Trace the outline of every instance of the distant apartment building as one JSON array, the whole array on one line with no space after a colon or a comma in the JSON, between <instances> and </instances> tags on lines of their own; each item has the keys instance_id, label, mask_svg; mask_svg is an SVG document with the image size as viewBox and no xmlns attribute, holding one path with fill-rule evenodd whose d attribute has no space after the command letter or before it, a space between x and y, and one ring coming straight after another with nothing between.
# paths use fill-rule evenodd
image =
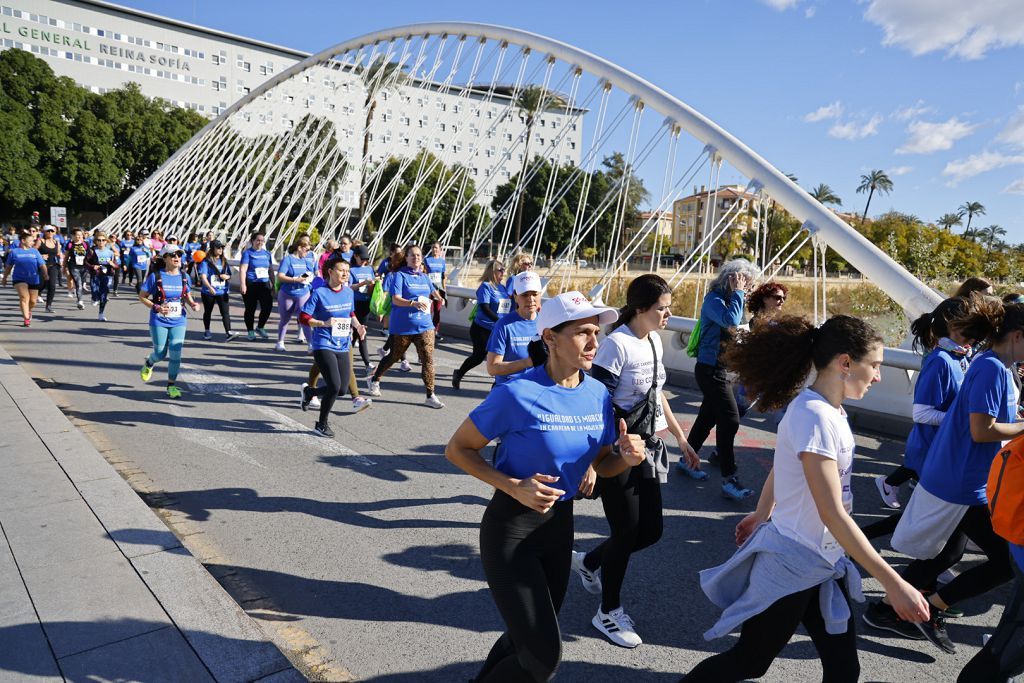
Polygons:
<instances>
[{"instance_id":1,"label":"distant apartment building","mask_svg":"<svg viewBox=\"0 0 1024 683\"><path fill-rule=\"evenodd\" d=\"M635 221L624 228L624 244L630 244L639 233L646 228L649 232L643 242L633 255L634 260L641 257L648 261L652 254L656 241L660 247L661 253L669 252L673 239L673 215L671 211L646 211L640 213Z\"/></svg>"},{"instance_id":2,"label":"distant apartment building","mask_svg":"<svg viewBox=\"0 0 1024 683\"><path fill-rule=\"evenodd\" d=\"M734 218L731 229L722 235L741 233L742 234L754 226L754 217L744 208L733 208L737 202L752 201L756 198L753 194L746 192L743 185L720 186L716 192L705 187L695 188L693 194L675 201L671 214L671 252L678 254L689 254L700 245L702 250L708 248L705 239L705 230L717 233L730 221ZM710 252L712 260L721 257L719 236ZM725 216L729 216L719 225L719 221ZM709 213L708 209L711 202L714 204Z\"/></svg>"}]
</instances>

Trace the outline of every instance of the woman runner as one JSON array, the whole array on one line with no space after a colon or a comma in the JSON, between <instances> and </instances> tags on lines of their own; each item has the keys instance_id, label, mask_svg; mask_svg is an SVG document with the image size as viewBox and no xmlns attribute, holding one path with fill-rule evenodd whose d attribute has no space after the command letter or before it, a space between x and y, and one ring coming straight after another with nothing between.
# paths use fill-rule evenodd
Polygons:
<instances>
[{"instance_id":1,"label":"woman runner","mask_svg":"<svg viewBox=\"0 0 1024 683\"><path fill-rule=\"evenodd\" d=\"M447 265L441 243L436 241L431 244L430 253L425 259L425 270L440 295L441 299L432 301L432 319L435 331L435 344L444 341L440 334L441 311L446 299L447 275ZM512 288L507 288L510 293Z\"/></svg>"},{"instance_id":2,"label":"woman runner","mask_svg":"<svg viewBox=\"0 0 1024 683\"><path fill-rule=\"evenodd\" d=\"M544 288L540 278L532 270L514 277L514 291L517 304L516 309L496 323L488 340L487 367L488 374L495 378L496 386L520 377L535 364L528 351L530 342L537 336L536 319L540 306Z\"/></svg>"},{"instance_id":3,"label":"woman runner","mask_svg":"<svg viewBox=\"0 0 1024 683\"><path fill-rule=\"evenodd\" d=\"M311 293L310 284L315 274L310 267L309 252L312 246L309 236L301 236L291 247L278 266L278 280L281 284L278 295L278 338L275 351L285 351L285 340L289 323L293 316L298 317ZM300 328L305 326L300 320ZM303 335L308 339L308 333Z\"/></svg>"},{"instance_id":4,"label":"woman runner","mask_svg":"<svg viewBox=\"0 0 1024 683\"><path fill-rule=\"evenodd\" d=\"M274 276L274 266L272 256L266 248L266 234L261 231L253 234L249 247L242 252L240 263L240 289L244 303L244 320L249 341L254 340L257 333L262 340L269 338L265 328L273 307L273 297L272 284ZM257 325L256 312L259 307L259 316Z\"/></svg>"},{"instance_id":5,"label":"woman runner","mask_svg":"<svg viewBox=\"0 0 1024 683\"><path fill-rule=\"evenodd\" d=\"M214 306L218 307L226 336L225 341L230 341L238 334L231 329L229 292L232 273L231 265L224 256L224 245L216 239L207 244L206 256L199 265L198 270L201 286L201 295L204 311L203 315L204 339L209 341L212 337L210 330Z\"/></svg>"},{"instance_id":6,"label":"woman runner","mask_svg":"<svg viewBox=\"0 0 1024 683\"><path fill-rule=\"evenodd\" d=\"M91 290L93 306L99 306L98 321L106 321L105 312L114 273L119 266L116 253L104 232L98 231L94 234L92 247L88 250L86 258L86 265L91 274Z\"/></svg>"},{"instance_id":7,"label":"woman runner","mask_svg":"<svg viewBox=\"0 0 1024 683\"><path fill-rule=\"evenodd\" d=\"M30 231L23 231L18 245L8 250L2 282L4 287L13 272L13 285L18 294L20 308L23 318L23 327L31 327L32 312L38 300L39 292L49 276L46 263L39 251L35 248L36 238Z\"/></svg>"},{"instance_id":8,"label":"woman runner","mask_svg":"<svg viewBox=\"0 0 1024 683\"><path fill-rule=\"evenodd\" d=\"M687 683L724 683L762 677L802 623L822 660L822 680L834 683L858 681L859 667L855 631L849 599L862 600L859 574L846 553L880 582L902 618L916 623L927 618L927 604L920 592L903 580L877 553L852 520L851 476L855 443L842 402L862 398L878 379L883 353L882 339L866 322L846 316L835 316L816 329L805 319L790 317L777 318L776 324L755 327L727 351L724 361L765 410L788 406L778 430L773 468L766 481L756 510L738 524L735 537L742 548L724 565L701 572L701 587L711 600L724 611L720 620L703 636L710 640L740 628L740 639L727 651L704 660L681 680ZM816 373L813 384L801 390L813 366Z\"/></svg>"},{"instance_id":9,"label":"woman runner","mask_svg":"<svg viewBox=\"0 0 1024 683\"><path fill-rule=\"evenodd\" d=\"M76 300L76 305L79 310L83 310L82 293L85 286L86 274L85 260L89 247L85 240L84 233L79 227L72 232L72 237L65 249L63 261L68 278L68 285L69 291Z\"/></svg>"},{"instance_id":10,"label":"woman runner","mask_svg":"<svg viewBox=\"0 0 1024 683\"><path fill-rule=\"evenodd\" d=\"M39 242L37 248L47 265L48 276L45 283L45 313L52 313L52 305L59 278L61 255L61 247L59 241L55 236L55 227L46 224L43 231L43 237Z\"/></svg>"},{"instance_id":11,"label":"woman runner","mask_svg":"<svg viewBox=\"0 0 1024 683\"><path fill-rule=\"evenodd\" d=\"M182 271L181 264L184 252L175 246L168 244L160 250L159 259L154 260L154 270L146 279L138 296L139 300L150 310L149 322L153 351L146 359L140 371L141 378L145 383L151 379L154 365L165 358L169 359L167 393L170 398L180 398L181 392L176 383L180 367L187 322L184 310L186 304L195 311L199 311L199 304L192 299L190 278Z\"/></svg>"},{"instance_id":12,"label":"woman runner","mask_svg":"<svg viewBox=\"0 0 1024 683\"><path fill-rule=\"evenodd\" d=\"M369 262L369 253L364 245L353 246L350 265L350 284L354 293L354 305L355 315L360 325L366 326L370 311L370 303L371 293L376 281L373 269ZM353 339L358 346L365 373L368 377L372 373L373 369L370 359L366 335Z\"/></svg>"},{"instance_id":13,"label":"woman runner","mask_svg":"<svg viewBox=\"0 0 1024 683\"><path fill-rule=\"evenodd\" d=\"M610 397L602 385L587 375L598 347L599 324L612 322L615 312L594 308L580 292L566 292L545 302L536 323L548 352L547 361L527 371L519 379L497 386L460 426L447 445L446 457L461 469L496 489L482 517L480 532L480 556L487 582L507 629L496 642L475 679L476 683L505 683L511 681L548 681L553 677L561 659L561 636L557 617L571 576L570 555L573 539L573 500L589 468L609 478L642 462L644 449L638 437L625 433L625 424L614 419ZM493 467L480 453L493 439L501 439Z\"/></svg>"},{"instance_id":14,"label":"woman runner","mask_svg":"<svg viewBox=\"0 0 1024 683\"><path fill-rule=\"evenodd\" d=\"M476 291L476 311L470 327L470 336L472 343L472 352L452 375L452 387L458 391L461 386L461 380L470 370L486 360L488 340L496 322L512 311L510 295L502 281L505 271L505 265L497 259L490 261L486 266L480 280L480 284Z\"/></svg>"}]
</instances>

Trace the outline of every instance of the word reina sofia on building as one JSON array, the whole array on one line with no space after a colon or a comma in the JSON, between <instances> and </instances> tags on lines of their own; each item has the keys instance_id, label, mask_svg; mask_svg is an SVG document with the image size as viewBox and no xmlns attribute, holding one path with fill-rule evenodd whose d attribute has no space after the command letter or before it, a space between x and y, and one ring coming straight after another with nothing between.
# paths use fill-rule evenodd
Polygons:
<instances>
[{"instance_id":1,"label":"word reina sofia on building","mask_svg":"<svg viewBox=\"0 0 1024 683\"><path fill-rule=\"evenodd\" d=\"M156 97L214 118L274 75L309 57L309 53L251 39L96 0L0 0L0 47L22 49L44 59L54 70L99 94L135 81L146 96ZM482 105L483 95L471 89L447 90L428 80L411 78L394 93L380 92L370 138L369 162L376 163L388 155L413 156L421 149L443 150L450 141L441 136L427 141L424 136L433 131L461 126L471 100L476 100L484 119L491 118L508 105L508 92L497 91ZM292 78L253 108L252 133L289 130L306 115L313 114L333 121L340 146L349 158L360 158L365 122L363 108L365 91L357 74L317 66L301 78ZM453 147L450 161L467 166L474 177L510 171L495 162L520 134L524 121L513 120L502 140L479 139L480 154L470 145ZM574 124L561 149L560 163L579 164L581 129ZM358 189L350 180L339 190L342 204L356 204ZM540 125L557 126L564 111L547 111ZM494 193L492 189L479 199L486 203Z\"/></svg>"}]
</instances>

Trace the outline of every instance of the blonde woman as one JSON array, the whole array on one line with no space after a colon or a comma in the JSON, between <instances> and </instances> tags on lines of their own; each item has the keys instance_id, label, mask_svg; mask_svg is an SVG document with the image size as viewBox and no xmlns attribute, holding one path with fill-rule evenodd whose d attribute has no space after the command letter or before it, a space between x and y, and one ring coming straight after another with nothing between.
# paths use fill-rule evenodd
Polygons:
<instances>
[{"instance_id":1,"label":"blonde woman","mask_svg":"<svg viewBox=\"0 0 1024 683\"><path fill-rule=\"evenodd\" d=\"M472 352L455 372L452 379L453 388L459 391L462 378L472 369L486 360L488 342L495 323L511 312L511 297L506 286L501 283L507 269L502 262L496 259L490 261L486 266L476 293L477 304L475 314L470 329L470 336L472 343Z\"/></svg>"},{"instance_id":2,"label":"blonde woman","mask_svg":"<svg viewBox=\"0 0 1024 683\"><path fill-rule=\"evenodd\" d=\"M526 252L521 252L513 257L510 263L508 277L505 283L505 288L509 293L513 292L513 280L515 276L521 273L532 269L534 264L532 256Z\"/></svg>"}]
</instances>

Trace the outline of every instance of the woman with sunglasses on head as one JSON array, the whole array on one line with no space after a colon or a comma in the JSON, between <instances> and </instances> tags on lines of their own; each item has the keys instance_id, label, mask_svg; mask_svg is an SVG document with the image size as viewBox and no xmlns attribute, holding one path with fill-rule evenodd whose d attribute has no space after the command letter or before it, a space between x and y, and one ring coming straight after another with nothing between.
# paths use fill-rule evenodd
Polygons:
<instances>
[{"instance_id":1,"label":"woman with sunglasses on head","mask_svg":"<svg viewBox=\"0 0 1024 683\"><path fill-rule=\"evenodd\" d=\"M17 245L8 250L5 262L6 266L3 274L2 283L4 287L13 272L13 285L18 294L24 327L31 327L32 311L38 300L39 292L44 285L49 275L45 260L35 247L36 239L30 231L23 231Z\"/></svg>"},{"instance_id":2,"label":"woman with sunglasses on head","mask_svg":"<svg viewBox=\"0 0 1024 683\"><path fill-rule=\"evenodd\" d=\"M158 257L154 259L152 271L143 284L138 298L150 310L149 322L153 351L146 359L140 371L141 378L145 383L151 379L154 365L165 358L169 359L167 393L170 398L179 398L182 394L176 383L180 367L187 322L184 309L186 305L196 312L200 306L192 297L192 284L188 275L183 272L182 263L184 252L174 245L165 244Z\"/></svg>"},{"instance_id":3,"label":"woman with sunglasses on head","mask_svg":"<svg viewBox=\"0 0 1024 683\"><path fill-rule=\"evenodd\" d=\"M93 305L99 307L98 316L99 321L106 321L105 311L114 274L119 266L117 253L111 246L107 236L104 232L98 231L94 234L92 246L87 252L86 265L92 276L91 285Z\"/></svg>"},{"instance_id":4,"label":"woman with sunglasses on head","mask_svg":"<svg viewBox=\"0 0 1024 683\"><path fill-rule=\"evenodd\" d=\"M511 312L511 296L502 281L506 269L501 261L494 259L487 264L480 280L480 284L476 291L476 310L470 328L470 336L472 344L472 352L452 375L452 385L455 390L461 389L461 380L472 369L485 361L487 357L487 344L495 323Z\"/></svg>"}]
</instances>

